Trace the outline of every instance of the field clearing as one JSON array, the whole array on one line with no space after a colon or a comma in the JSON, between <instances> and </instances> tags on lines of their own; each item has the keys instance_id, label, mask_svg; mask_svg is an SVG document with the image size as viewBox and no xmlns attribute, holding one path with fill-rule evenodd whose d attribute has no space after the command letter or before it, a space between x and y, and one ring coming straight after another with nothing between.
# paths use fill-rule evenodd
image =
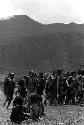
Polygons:
<instances>
[{"instance_id":1,"label":"field clearing","mask_svg":"<svg viewBox=\"0 0 84 125\"><path fill-rule=\"evenodd\" d=\"M45 117L44 117L39 121L37 122L29 121L24 122L20 125L84 125L84 107L82 106L78 106L68 105L66 106L45 106ZM9 108L9 110L6 110L6 107L3 106L4 100L4 96L2 92L0 90L0 125L12 125L9 118L10 116L11 108L12 104ZM17 125L16 123L15 125Z\"/></svg>"}]
</instances>

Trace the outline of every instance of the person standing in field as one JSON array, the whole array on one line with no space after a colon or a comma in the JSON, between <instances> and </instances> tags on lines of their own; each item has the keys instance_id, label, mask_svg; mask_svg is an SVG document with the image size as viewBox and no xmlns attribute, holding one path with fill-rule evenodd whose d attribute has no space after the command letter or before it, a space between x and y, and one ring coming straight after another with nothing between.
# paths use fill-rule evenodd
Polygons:
<instances>
[{"instance_id":1,"label":"person standing in field","mask_svg":"<svg viewBox=\"0 0 84 125\"><path fill-rule=\"evenodd\" d=\"M6 98L5 102L4 103L4 107L8 101L8 104L6 108L8 109L9 106L13 98L14 91L15 87L14 74L15 73L10 73L8 77L5 79L4 86L4 94Z\"/></svg>"}]
</instances>

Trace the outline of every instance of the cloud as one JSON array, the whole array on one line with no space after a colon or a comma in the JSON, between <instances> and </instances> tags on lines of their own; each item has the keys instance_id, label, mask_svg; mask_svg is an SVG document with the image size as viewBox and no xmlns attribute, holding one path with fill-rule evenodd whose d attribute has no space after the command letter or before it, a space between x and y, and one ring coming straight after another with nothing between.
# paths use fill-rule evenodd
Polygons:
<instances>
[{"instance_id":1,"label":"cloud","mask_svg":"<svg viewBox=\"0 0 84 125\"><path fill-rule=\"evenodd\" d=\"M0 0L0 13L0 17L3 15L7 15L9 12L9 15L20 14L25 14L38 21L44 23L60 22L64 22L66 23L70 21L80 22L84 22L84 18L83 14L84 10L83 4L84 6L84 0L2 0L4 2L1 2L1 0ZM3 10L3 13L1 13L2 12Z\"/></svg>"},{"instance_id":2,"label":"cloud","mask_svg":"<svg viewBox=\"0 0 84 125\"><path fill-rule=\"evenodd\" d=\"M37 13L39 10L40 12L40 10L38 2L35 1L37 0L14 0L13 4L13 8L16 10L20 10L19 9L23 11L23 13L27 14L30 13Z\"/></svg>"}]
</instances>

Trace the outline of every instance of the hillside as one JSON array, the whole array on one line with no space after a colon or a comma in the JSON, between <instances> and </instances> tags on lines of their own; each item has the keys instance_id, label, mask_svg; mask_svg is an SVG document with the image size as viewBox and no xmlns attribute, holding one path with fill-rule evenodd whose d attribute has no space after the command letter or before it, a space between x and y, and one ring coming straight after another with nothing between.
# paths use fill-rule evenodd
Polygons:
<instances>
[{"instance_id":1,"label":"hillside","mask_svg":"<svg viewBox=\"0 0 84 125\"><path fill-rule=\"evenodd\" d=\"M15 16L7 20L1 20L0 23L0 66L1 72L15 71L16 72L26 72L26 69L28 69L32 68L38 70L46 71L57 68L62 68L67 69L72 68L72 66L81 63L79 64L83 64L84 60L84 24L77 24L73 23L69 24L52 24L44 25L37 22L25 15L17 15L19 16Z\"/></svg>"}]
</instances>

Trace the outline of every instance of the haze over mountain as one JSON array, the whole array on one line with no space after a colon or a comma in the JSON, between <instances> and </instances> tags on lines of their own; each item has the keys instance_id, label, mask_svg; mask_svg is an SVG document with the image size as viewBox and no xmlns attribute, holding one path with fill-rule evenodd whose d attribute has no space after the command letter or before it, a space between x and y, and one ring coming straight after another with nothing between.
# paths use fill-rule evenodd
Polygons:
<instances>
[{"instance_id":1,"label":"haze over mountain","mask_svg":"<svg viewBox=\"0 0 84 125\"><path fill-rule=\"evenodd\" d=\"M25 15L20 15L12 17L10 19L4 20L0 20L0 66L1 72L7 72L11 71L20 72L26 72L26 70L31 69L31 68L37 70L46 71L58 68L64 68L65 70L71 68L72 68L73 65L82 64L83 64L84 60L84 24L74 24L76 23L64 24L60 23L52 24L45 25L37 22Z\"/></svg>"}]
</instances>

